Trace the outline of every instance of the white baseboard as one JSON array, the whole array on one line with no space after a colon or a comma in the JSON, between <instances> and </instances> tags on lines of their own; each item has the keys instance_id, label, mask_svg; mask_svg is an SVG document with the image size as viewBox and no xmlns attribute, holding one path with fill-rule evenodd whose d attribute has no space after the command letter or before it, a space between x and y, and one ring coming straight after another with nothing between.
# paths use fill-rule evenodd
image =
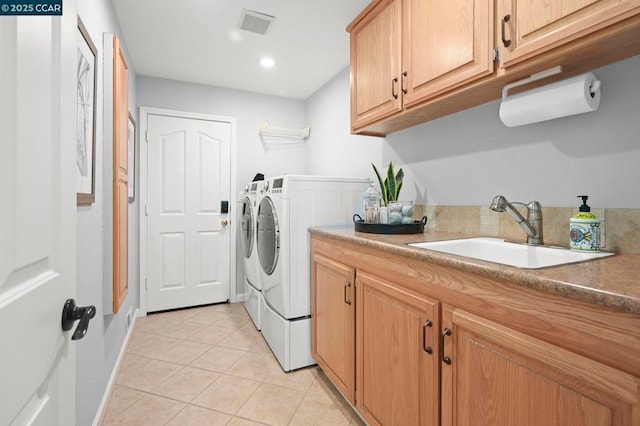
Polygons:
<instances>
[{"instance_id":1,"label":"white baseboard","mask_svg":"<svg viewBox=\"0 0 640 426\"><path fill-rule=\"evenodd\" d=\"M248 293L243 293L239 294L236 294L235 301L236 302L243 302L247 300L249 296Z\"/></svg>"},{"instance_id":2,"label":"white baseboard","mask_svg":"<svg viewBox=\"0 0 640 426\"><path fill-rule=\"evenodd\" d=\"M137 319L139 314L139 309L136 309L126 336L119 353L102 398L92 425L95 426L101 425L115 384L123 359Z\"/></svg>"}]
</instances>

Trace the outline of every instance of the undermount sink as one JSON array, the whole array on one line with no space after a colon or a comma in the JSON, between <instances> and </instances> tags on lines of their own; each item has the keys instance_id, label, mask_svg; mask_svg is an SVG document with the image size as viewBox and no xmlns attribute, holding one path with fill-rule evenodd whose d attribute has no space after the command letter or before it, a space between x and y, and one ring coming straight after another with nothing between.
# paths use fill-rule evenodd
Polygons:
<instances>
[{"instance_id":1,"label":"undermount sink","mask_svg":"<svg viewBox=\"0 0 640 426\"><path fill-rule=\"evenodd\" d=\"M519 268L535 269L573 263L582 262L613 255L615 253L605 252L577 252L565 248L533 245L509 242L496 238L470 238L420 243L410 243L409 246L452 254L502 264Z\"/></svg>"}]
</instances>

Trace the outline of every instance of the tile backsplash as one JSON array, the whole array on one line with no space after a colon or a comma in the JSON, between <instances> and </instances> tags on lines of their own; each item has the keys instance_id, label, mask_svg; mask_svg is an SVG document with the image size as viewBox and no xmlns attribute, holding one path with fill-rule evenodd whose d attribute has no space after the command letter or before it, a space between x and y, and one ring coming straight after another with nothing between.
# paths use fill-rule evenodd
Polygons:
<instances>
[{"instance_id":1,"label":"tile backsplash","mask_svg":"<svg viewBox=\"0 0 640 426\"><path fill-rule=\"evenodd\" d=\"M526 242L526 235L519 225L507 214L491 211L488 206L415 205L413 216L417 219L426 215L428 219L426 228L482 236L503 238L511 241ZM592 209L592 213L604 221L601 230L601 247L605 250L628 253L640 253L640 209ZM578 210L571 208L543 207L543 235L545 245L569 247L569 220ZM520 212L526 217L526 208L519 208Z\"/></svg>"}]
</instances>

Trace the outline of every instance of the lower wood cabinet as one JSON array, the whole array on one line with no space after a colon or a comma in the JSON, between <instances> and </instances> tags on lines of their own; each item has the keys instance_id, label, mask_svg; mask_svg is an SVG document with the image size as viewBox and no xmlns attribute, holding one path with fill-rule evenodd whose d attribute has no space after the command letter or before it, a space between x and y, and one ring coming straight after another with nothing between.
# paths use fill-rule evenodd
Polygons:
<instances>
[{"instance_id":1,"label":"lower wood cabinet","mask_svg":"<svg viewBox=\"0 0 640 426\"><path fill-rule=\"evenodd\" d=\"M403 264L403 258L379 254L340 242L316 241L312 241L312 337L313 355L327 376L370 425L525 426L640 426L640 364L627 363L614 342L621 341L629 350L631 358L640 360L640 337L638 316L608 311L605 318L578 303L568 310L556 308L558 301L540 302L538 310L553 311L558 324L568 318L577 328L565 328L530 321L531 312L519 310L518 295L500 294L498 302L469 297L464 290L475 294L473 277L452 269L447 271L405 260L403 273L390 273L388 268ZM562 347L562 336L580 332L584 342L573 351ZM607 366L601 355L606 352L599 339L611 341L609 350L618 354ZM543 336L559 343L554 344L535 336ZM491 319L508 318L499 323ZM524 331L521 324L531 324Z\"/></svg>"},{"instance_id":2,"label":"lower wood cabinet","mask_svg":"<svg viewBox=\"0 0 640 426\"><path fill-rule=\"evenodd\" d=\"M355 270L320 255L314 255L312 259L312 353L317 362L332 382L350 403L355 404L355 321L355 308L353 287L355 283Z\"/></svg>"},{"instance_id":3,"label":"lower wood cabinet","mask_svg":"<svg viewBox=\"0 0 640 426\"><path fill-rule=\"evenodd\" d=\"M536 426L541 425L573 426L638 425L638 380L630 375L459 309L447 307L443 310L443 327L446 332L443 355L451 361L442 365L442 424L461 426L502 425Z\"/></svg>"},{"instance_id":4,"label":"lower wood cabinet","mask_svg":"<svg viewBox=\"0 0 640 426\"><path fill-rule=\"evenodd\" d=\"M418 294L366 273L357 272L356 280L356 408L370 425L438 425L439 368L437 339L434 334L439 328L438 303Z\"/></svg>"}]
</instances>

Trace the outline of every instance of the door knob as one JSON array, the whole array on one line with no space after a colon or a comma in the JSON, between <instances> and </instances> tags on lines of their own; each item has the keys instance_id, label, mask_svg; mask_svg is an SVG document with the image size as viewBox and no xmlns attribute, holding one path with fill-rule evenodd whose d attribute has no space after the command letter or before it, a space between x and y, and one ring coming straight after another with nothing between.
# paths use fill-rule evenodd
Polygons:
<instances>
[{"instance_id":1,"label":"door knob","mask_svg":"<svg viewBox=\"0 0 640 426\"><path fill-rule=\"evenodd\" d=\"M74 299L67 299L64 305L62 316L62 328L64 331L68 331L72 328L75 320L81 320L73 334L72 340L81 340L86 334L90 319L95 317L96 310L95 306L92 305L84 307L78 307Z\"/></svg>"},{"instance_id":2,"label":"door knob","mask_svg":"<svg viewBox=\"0 0 640 426\"><path fill-rule=\"evenodd\" d=\"M221 221L221 224L223 227L228 225L229 221L228 223L228 220L225 219Z\"/></svg>"}]
</instances>

